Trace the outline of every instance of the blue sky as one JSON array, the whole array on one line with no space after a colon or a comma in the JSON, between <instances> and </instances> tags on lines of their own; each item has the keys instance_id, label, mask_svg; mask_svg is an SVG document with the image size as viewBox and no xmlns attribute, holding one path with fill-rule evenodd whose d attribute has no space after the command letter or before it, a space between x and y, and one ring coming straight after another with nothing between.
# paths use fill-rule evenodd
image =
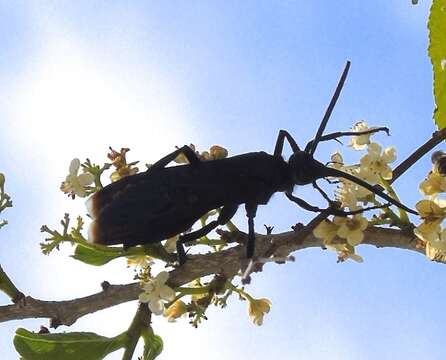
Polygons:
<instances>
[{"instance_id":1,"label":"blue sky","mask_svg":"<svg viewBox=\"0 0 446 360\"><path fill-rule=\"evenodd\" d=\"M214 144L224 145L233 154L259 150L272 151L279 129L288 129L300 144L312 138L347 59L353 61L350 74L327 131L346 130L359 119L390 127L393 137L377 136L379 143L396 146L401 160L435 131L432 121L432 74L427 52L427 20L429 1L412 7L410 0L390 0L329 2L315 1L207 1L135 2L87 1L65 2L0 1L0 122L0 171L7 175L7 190L14 199L14 207L3 214L11 223L0 232L0 263L25 293L44 299L67 299L97 292L102 279L115 283L131 282L133 274L121 261L96 269L69 259L69 247L47 257L39 253L40 225L56 226L64 212L84 214L83 201L70 201L58 189L74 156L103 162L109 145L131 147L130 158L152 163L178 145L193 143L203 150ZM154 330L164 338L165 350L159 359L173 359L180 355L202 359L234 359L242 357L261 359L345 359L442 358L444 279L446 268L415 254L400 251L359 247L364 263L336 264L336 255L316 249L297 253L295 263L284 266L268 265L248 289L254 297L269 297L274 304L262 327L254 327L247 316L246 304L233 300L225 311L209 310L209 320L196 331L186 323L169 324L162 318L154 320ZM110 337L127 328L136 304L130 303L86 317L62 331L94 331ZM312 216L277 194L268 206L259 209L256 222L258 232L264 224L274 225L277 231L288 231L295 222L309 220ZM395 184L402 199L412 207L419 198L418 185L431 166L425 158ZM35 331L45 320L8 322L0 325L0 353L4 359L16 358L12 343L13 332L19 325ZM350 159L348 148L332 142L318 148L317 157L323 162L338 148ZM298 189L309 201L322 204L317 193ZM246 230L245 215L240 210L236 222ZM120 359L116 353L107 359ZM0 293L0 302L8 299Z\"/></svg>"}]
</instances>

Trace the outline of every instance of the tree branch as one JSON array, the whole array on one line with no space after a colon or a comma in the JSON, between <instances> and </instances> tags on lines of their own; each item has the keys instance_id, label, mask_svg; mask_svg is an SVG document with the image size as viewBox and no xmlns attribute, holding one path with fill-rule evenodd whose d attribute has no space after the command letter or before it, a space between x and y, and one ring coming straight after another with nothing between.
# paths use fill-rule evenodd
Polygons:
<instances>
[{"instance_id":1,"label":"tree branch","mask_svg":"<svg viewBox=\"0 0 446 360\"><path fill-rule=\"evenodd\" d=\"M24 302L0 307L0 322L12 320L32 318L51 318L51 328L60 325L71 325L78 319L88 314L126 302L136 300L141 290L138 282L124 285L112 285L105 287L103 291L89 296L65 301L45 301L27 296ZM231 277L239 273L242 262L246 261L244 242L248 236L244 233L220 231L221 236L227 240L241 244L220 252L202 255L191 255L185 265L170 272L170 277L168 283L171 287L177 287L188 283L197 278L212 274L221 273ZM304 249L324 246L321 240L312 235L312 228L324 218L319 215L309 224L299 231L292 231L274 235L256 235L256 256L270 256L277 253L281 255ZM365 232L364 244L372 245L381 248L388 247L414 251L423 254L425 250L417 246L417 241L413 234L394 229L374 227L370 227Z\"/></svg>"}]
</instances>

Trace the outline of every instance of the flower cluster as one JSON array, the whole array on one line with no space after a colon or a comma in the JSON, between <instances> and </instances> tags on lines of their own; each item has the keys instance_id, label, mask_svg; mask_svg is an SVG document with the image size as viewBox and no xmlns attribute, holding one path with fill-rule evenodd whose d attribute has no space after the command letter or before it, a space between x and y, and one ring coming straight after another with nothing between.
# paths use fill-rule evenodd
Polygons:
<instances>
[{"instance_id":1,"label":"flower cluster","mask_svg":"<svg viewBox=\"0 0 446 360\"><path fill-rule=\"evenodd\" d=\"M213 160L217 160L225 158L228 156L228 150L218 145L214 145L207 151L200 152L196 151L196 149L194 144L190 144L189 146L196 154L200 160L204 161ZM174 161L177 163L188 163L188 161L184 154L179 154Z\"/></svg>"},{"instance_id":2,"label":"flower cluster","mask_svg":"<svg viewBox=\"0 0 446 360\"><path fill-rule=\"evenodd\" d=\"M327 220L322 221L314 230L314 235L318 238L322 239L325 245L333 245L333 239L337 236L346 240L347 243L352 246L356 246L362 242L364 236L363 231L368 227L368 220L359 214L357 214L351 217L334 217L333 221Z\"/></svg>"},{"instance_id":3,"label":"flower cluster","mask_svg":"<svg viewBox=\"0 0 446 360\"><path fill-rule=\"evenodd\" d=\"M432 171L428 175L426 179L420 184L420 192L426 196L427 198L420 201L416 204L416 208L423 222L414 229L414 234L421 240L425 247L426 254L431 260L435 260L446 255L446 228L442 227L443 220L446 218L446 200L441 198L441 194L446 192L446 178L439 173L438 167L434 164Z\"/></svg>"},{"instance_id":4,"label":"flower cluster","mask_svg":"<svg viewBox=\"0 0 446 360\"><path fill-rule=\"evenodd\" d=\"M112 162L112 164L116 169L110 176L111 181L114 182L124 177L135 174L139 171L137 167L133 167L138 163L138 161L127 163L126 157L126 153L131 150L128 148L121 148L120 153L110 147L110 152L107 156Z\"/></svg>"},{"instance_id":5,"label":"flower cluster","mask_svg":"<svg viewBox=\"0 0 446 360\"><path fill-rule=\"evenodd\" d=\"M351 132L371 132L366 134L353 136L348 145L356 150L367 150L366 154L362 156L358 164L346 165L340 152L336 152L332 155L329 166L350 174L371 184L383 184L392 178L392 171L390 164L396 160L396 148L390 147L384 149L377 143L370 140L375 128L370 128L363 120L352 126ZM363 261L360 257L354 253L354 247L362 242L364 237L364 231L368 225L368 220L360 214L347 217L335 217L331 220L324 220L312 231L316 237L322 239L325 246L338 252L339 261L343 261L349 258L356 261ZM375 205L380 205L369 190L343 178L339 178L335 196L341 208L353 211L361 209L364 204L371 203ZM343 240L338 243L333 242L336 236Z\"/></svg>"},{"instance_id":6,"label":"flower cluster","mask_svg":"<svg viewBox=\"0 0 446 360\"><path fill-rule=\"evenodd\" d=\"M391 180L392 176L392 171L389 164L396 160L396 151L394 147L390 147L383 149L378 143L369 141L373 133L363 135L353 136L349 144L354 150L362 150L367 149L367 153L360 159L360 163L356 165L345 165L342 156L339 152L335 152L332 156L330 166L348 173L365 181L373 185L380 184L384 181ZM358 202L365 204L369 202L374 202L374 195L366 189L350 181L343 179L339 179L340 185L335 193L337 201L340 201L342 207L354 210L359 208ZM362 132L371 130L363 120L353 126L352 131L357 132Z\"/></svg>"}]
</instances>

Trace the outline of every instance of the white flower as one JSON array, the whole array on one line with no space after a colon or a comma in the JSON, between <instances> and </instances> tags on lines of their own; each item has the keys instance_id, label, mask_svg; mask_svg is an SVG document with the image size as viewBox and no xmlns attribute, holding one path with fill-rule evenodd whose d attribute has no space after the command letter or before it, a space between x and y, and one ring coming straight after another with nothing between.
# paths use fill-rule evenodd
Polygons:
<instances>
[{"instance_id":1,"label":"white flower","mask_svg":"<svg viewBox=\"0 0 446 360\"><path fill-rule=\"evenodd\" d=\"M426 242L434 242L438 239L439 235L441 232L441 221L443 220L436 220L434 221L425 221L423 222L414 229L414 234L420 239Z\"/></svg>"},{"instance_id":2,"label":"white flower","mask_svg":"<svg viewBox=\"0 0 446 360\"><path fill-rule=\"evenodd\" d=\"M169 277L169 273L165 271L162 271L154 278L142 283L142 289L145 291L139 295L140 302L147 303L151 312L157 315L161 315L164 309L164 305L163 301L172 301L175 297L175 291L171 288L165 284Z\"/></svg>"},{"instance_id":3,"label":"white flower","mask_svg":"<svg viewBox=\"0 0 446 360\"><path fill-rule=\"evenodd\" d=\"M363 258L359 255L355 253L355 248L347 244L329 244L331 245L326 245L327 249L332 250L337 252L338 258L338 262L343 262L347 260L348 259L350 259L356 262L361 263L363 262Z\"/></svg>"},{"instance_id":4,"label":"white flower","mask_svg":"<svg viewBox=\"0 0 446 360\"><path fill-rule=\"evenodd\" d=\"M439 234L439 236L432 240L429 244L432 247L444 254L446 253L446 229L443 229Z\"/></svg>"},{"instance_id":5,"label":"white flower","mask_svg":"<svg viewBox=\"0 0 446 360\"><path fill-rule=\"evenodd\" d=\"M365 204L373 200L373 193L361 186L348 180L341 178L339 178L340 183L339 187L335 190L335 194L337 201L341 202L341 206L355 211L358 207L357 203L362 202ZM342 170L349 173L354 176L360 178L364 178L361 173L361 169L355 166L351 166L345 167Z\"/></svg>"},{"instance_id":6,"label":"white flower","mask_svg":"<svg viewBox=\"0 0 446 360\"><path fill-rule=\"evenodd\" d=\"M438 173L438 169L434 166L433 170L429 173L427 178L420 185L420 190L423 194L427 196L432 195L436 195L441 192L446 192L446 178Z\"/></svg>"},{"instance_id":7,"label":"white flower","mask_svg":"<svg viewBox=\"0 0 446 360\"><path fill-rule=\"evenodd\" d=\"M327 165L330 167L340 170L342 170L343 166L344 166L342 154L338 151L335 151L331 156L331 162Z\"/></svg>"},{"instance_id":8,"label":"white flower","mask_svg":"<svg viewBox=\"0 0 446 360\"><path fill-rule=\"evenodd\" d=\"M348 145L356 150L361 150L365 148L370 142L370 137L372 133L363 135L356 136L352 136L352 137ZM365 121L361 121L357 123L352 127L351 131L357 132L361 132L365 131L370 130L370 129Z\"/></svg>"},{"instance_id":9,"label":"white flower","mask_svg":"<svg viewBox=\"0 0 446 360\"><path fill-rule=\"evenodd\" d=\"M357 207L358 197L358 191L359 187L355 184L349 181L346 181L342 179L339 188L335 192L336 200L340 202L342 207L352 209Z\"/></svg>"},{"instance_id":10,"label":"white flower","mask_svg":"<svg viewBox=\"0 0 446 360\"><path fill-rule=\"evenodd\" d=\"M357 214L352 217L334 217L333 223L339 226L337 233L338 236L347 240L348 244L352 246L355 246L361 243L364 237L363 231L367 228L368 224L368 220L361 215L361 214Z\"/></svg>"},{"instance_id":11,"label":"white flower","mask_svg":"<svg viewBox=\"0 0 446 360\"><path fill-rule=\"evenodd\" d=\"M386 180L390 180L392 177L392 170L388 164L393 162L396 158L396 152L395 148L391 147L385 148L381 155L381 146L376 143L370 143L368 147L368 154L362 157L360 161L361 167L360 172L360 176L364 179L371 183L375 184L379 182L381 177Z\"/></svg>"},{"instance_id":12,"label":"white flower","mask_svg":"<svg viewBox=\"0 0 446 360\"><path fill-rule=\"evenodd\" d=\"M127 259L127 266L133 266L138 267L142 269L145 269L154 265L154 261L152 260L154 259L149 256L145 255L136 255L132 256L128 256Z\"/></svg>"},{"instance_id":13,"label":"white flower","mask_svg":"<svg viewBox=\"0 0 446 360\"><path fill-rule=\"evenodd\" d=\"M313 231L313 235L318 238L322 240L324 244L329 244L334 239L337 234L337 233L339 226L338 226L332 222L326 219L325 219L316 226Z\"/></svg>"},{"instance_id":14,"label":"white flower","mask_svg":"<svg viewBox=\"0 0 446 360\"><path fill-rule=\"evenodd\" d=\"M87 192L84 188L94 182L94 178L93 174L85 173L78 175L78 172L80 168L80 160L76 158L71 161L69 169L69 174L66 179L62 184L60 189L65 193L74 195L78 195L79 197L83 197L87 196Z\"/></svg>"}]
</instances>

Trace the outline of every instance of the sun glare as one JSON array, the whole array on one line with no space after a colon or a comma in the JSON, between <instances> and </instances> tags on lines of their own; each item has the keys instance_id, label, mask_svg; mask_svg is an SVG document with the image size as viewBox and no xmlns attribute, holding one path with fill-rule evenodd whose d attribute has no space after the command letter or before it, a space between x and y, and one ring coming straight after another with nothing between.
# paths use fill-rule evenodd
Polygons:
<instances>
[{"instance_id":1,"label":"sun glare","mask_svg":"<svg viewBox=\"0 0 446 360\"><path fill-rule=\"evenodd\" d=\"M105 153L109 145L118 146L140 147L145 151L162 146L167 134L173 139L180 133L184 133L185 107L181 105L180 97L175 94L167 79L163 79L159 71L147 64L129 74L129 70L110 62L104 64L103 59L75 44L67 44L62 41L56 41L49 45L45 51L21 75L10 97L10 115L9 131L16 136L16 145L27 149L31 147L43 153L51 154L52 163L57 159L63 158L64 165L74 156L87 156L99 152Z\"/></svg>"}]
</instances>

